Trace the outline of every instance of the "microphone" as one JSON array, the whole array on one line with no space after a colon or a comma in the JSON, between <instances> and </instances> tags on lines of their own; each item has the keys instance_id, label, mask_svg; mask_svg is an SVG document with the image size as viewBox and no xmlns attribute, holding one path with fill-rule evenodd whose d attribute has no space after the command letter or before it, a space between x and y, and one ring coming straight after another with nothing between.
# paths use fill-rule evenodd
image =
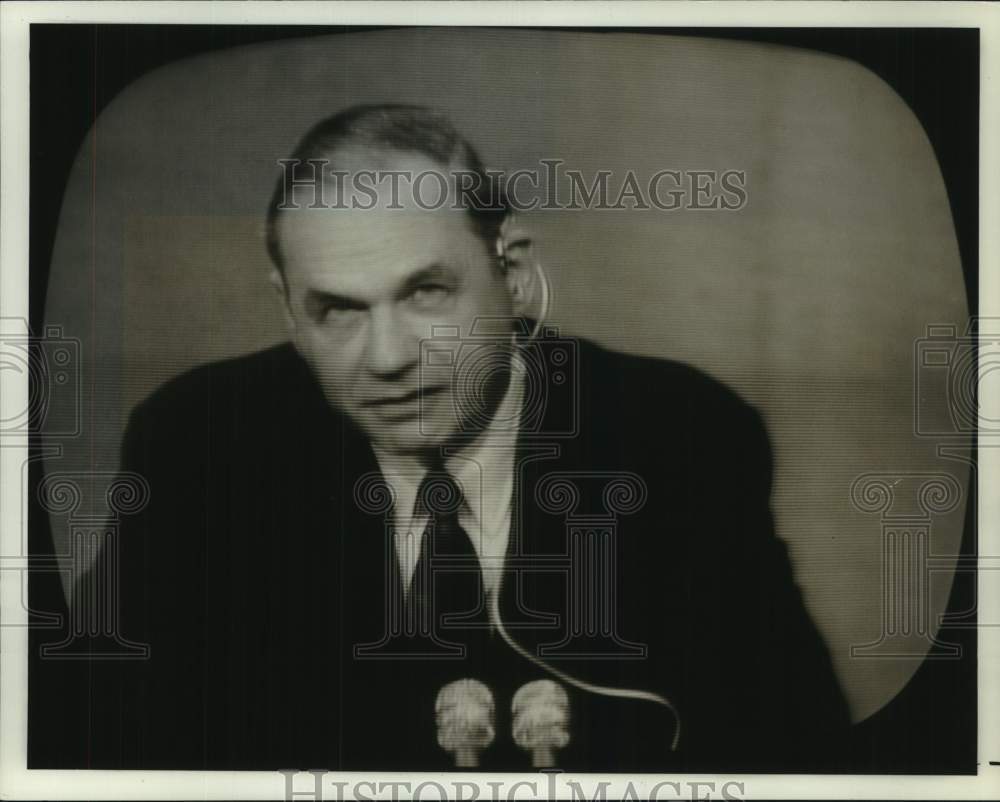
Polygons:
<instances>
[{"instance_id":1,"label":"microphone","mask_svg":"<svg viewBox=\"0 0 1000 802\"><path fill-rule=\"evenodd\" d=\"M435 704L435 716L438 733L438 743L446 751L454 754L456 768L474 768L479 766L479 753L492 744L495 736L495 709L493 693L486 685L476 679L461 679L443 686L437 696Z\"/></svg>"},{"instance_id":2,"label":"microphone","mask_svg":"<svg viewBox=\"0 0 1000 802\"><path fill-rule=\"evenodd\" d=\"M515 743L521 748L531 753L533 768L553 767L555 763L555 750L563 748L569 743L569 700L567 692L562 686L551 680L541 679L524 684L515 694L512 703L512 713L513 719L512 732Z\"/></svg>"}]
</instances>

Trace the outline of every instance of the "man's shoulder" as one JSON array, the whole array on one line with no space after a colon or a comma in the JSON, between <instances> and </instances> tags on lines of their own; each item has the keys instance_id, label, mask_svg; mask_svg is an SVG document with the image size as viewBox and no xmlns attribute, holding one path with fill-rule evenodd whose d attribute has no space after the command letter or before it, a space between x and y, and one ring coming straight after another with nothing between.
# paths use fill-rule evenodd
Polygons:
<instances>
[{"instance_id":1,"label":"man's shoulder","mask_svg":"<svg viewBox=\"0 0 1000 802\"><path fill-rule=\"evenodd\" d=\"M713 421L720 426L740 426L756 428L762 425L759 413L734 389L705 371L689 363L671 359L626 353L608 348L590 340L577 339L579 353L581 398L592 397L594 402L593 412L599 413L598 405L618 409L617 417L636 421L645 426L655 421L670 424L679 420L709 424Z\"/></svg>"},{"instance_id":2,"label":"man's shoulder","mask_svg":"<svg viewBox=\"0 0 1000 802\"><path fill-rule=\"evenodd\" d=\"M268 402L282 386L287 391L308 380L303 366L291 343L283 343L255 352L205 363L189 369L165 382L137 405L137 414L160 414L169 410L175 416L187 411L196 414L205 414L211 407L239 402L240 406Z\"/></svg>"},{"instance_id":3,"label":"man's shoulder","mask_svg":"<svg viewBox=\"0 0 1000 802\"><path fill-rule=\"evenodd\" d=\"M131 413L126 438L141 438L147 448L206 451L215 446L231 448L233 443L251 438L259 441L271 431L276 436L310 428L317 432L328 427L336 428L330 409L309 370L290 343L283 343L253 353L206 363L188 370L167 381L136 406Z\"/></svg>"}]
</instances>

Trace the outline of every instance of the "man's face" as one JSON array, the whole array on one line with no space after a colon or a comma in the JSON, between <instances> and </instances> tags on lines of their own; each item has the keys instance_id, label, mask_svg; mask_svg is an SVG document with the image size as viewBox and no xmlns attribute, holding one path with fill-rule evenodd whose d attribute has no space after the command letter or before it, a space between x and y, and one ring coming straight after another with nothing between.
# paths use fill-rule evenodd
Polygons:
<instances>
[{"instance_id":1,"label":"man's face","mask_svg":"<svg viewBox=\"0 0 1000 802\"><path fill-rule=\"evenodd\" d=\"M471 226L466 210L416 208L404 191L398 200L404 209L386 209L387 201L370 210L300 209L281 213L278 230L284 261L284 297L296 347L316 375L328 401L343 412L380 448L391 453L423 453L441 444L460 427L455 410L469 409L483 402L471 397L484 390L456 376L454 369L420 367L421 341L431 337L434 326L456 327L461 339L468 336L477 318L512 317L511 295L492 255ZM421 161L404 169L433 169L433 165Z\"/></svg>"}]
</instances>

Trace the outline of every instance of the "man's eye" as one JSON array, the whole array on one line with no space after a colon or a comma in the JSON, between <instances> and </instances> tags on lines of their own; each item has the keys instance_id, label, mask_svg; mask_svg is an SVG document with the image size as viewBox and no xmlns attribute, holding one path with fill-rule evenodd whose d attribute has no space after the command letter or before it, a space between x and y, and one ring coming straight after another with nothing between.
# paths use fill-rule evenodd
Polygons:
<instances>
[{"instance_id":1,"label":"man's eye","mask_svg":"<svg viewBox=\"0 0 1000 802\"><path fill-rule=\"evenodd\" d=\"M324 305L321 310L321 318L324 322L341 323L353 319L359 312L361 307L348 303L335 301Z\"/></svg>"},{"instance_id":2,"label":"man's eye","mask_svg":"<svg viewBox=\"0 0 1000 802\"><path fill-rule=\"evenodd\" d=\"M410 298L417 306L424 307L432 307L443 302L450 294L450 288L441 284L425 284L417 287L410 293Z\"/></svg>"}]
</instances>

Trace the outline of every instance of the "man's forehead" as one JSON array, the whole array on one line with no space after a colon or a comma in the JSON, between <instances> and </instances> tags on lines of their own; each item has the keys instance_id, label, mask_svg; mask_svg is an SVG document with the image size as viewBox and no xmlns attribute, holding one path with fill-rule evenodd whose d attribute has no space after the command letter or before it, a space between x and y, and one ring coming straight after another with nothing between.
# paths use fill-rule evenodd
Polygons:
<instances>
[{"instance_id":1,"label":"man's forehead","mask_svg":"<svg viewBox=\"0 0 1000 802\"><path fill-rule=\"evenodd\" d=\"M343 276L347 280L359 273L378 273L378 278L388 280L436 262L455 262L481 253L483 245L473 226L468 210L457 202L453 171L421 153L347 146L325 156L322 194L313 193L311 187L297 190L293 199L297 208L286 208L277 217L277 231L287 271L315 277L322 273L326 282Z\"/></svg>"},{"instance_id":2,"label":"man's forehead","mask_svg":"<svg viewBox=\"0 0 1000 802\"><path fill-rule=\"evenodd\" d=\"M279 219L279 230L287 271L312 276L319 274L346 279L361 274L375 275L388 280L434 263L447 264L466 262L484 247L470 226L467 212L449 209L427 210L425 209L302 209L283 212Z\"/></svg>"}]
</instances>

